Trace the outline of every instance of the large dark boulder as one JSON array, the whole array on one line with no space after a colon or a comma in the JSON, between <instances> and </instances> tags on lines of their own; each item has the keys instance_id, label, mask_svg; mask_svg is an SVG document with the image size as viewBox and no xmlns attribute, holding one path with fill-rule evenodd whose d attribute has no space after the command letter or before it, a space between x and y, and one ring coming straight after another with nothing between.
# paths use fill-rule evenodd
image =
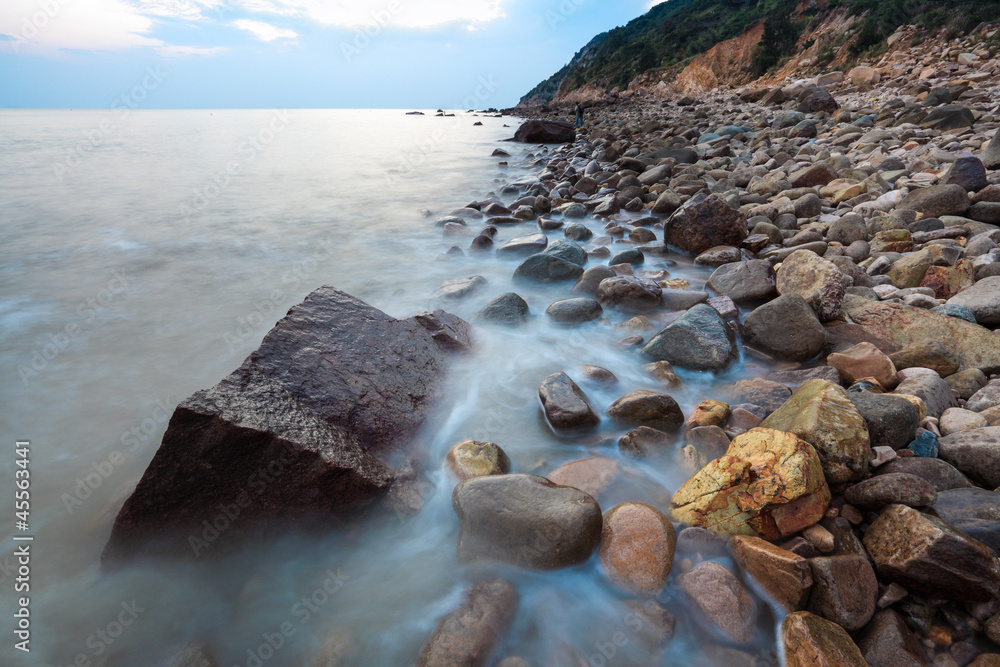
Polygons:
<instances>
[{"instance_id":1,"label":"large dark boulder","mask_svg":"<svg viewBox=\"0 0 1000 667\"><path fill-rule=\"evenodd\" d=\"M664 225L664 242L683 251L695 254L699 254L713 247L723 245L739 247L747 235L747 222L745 216L732 208L721 197L704 189L671 215Z\"/></svg>"},{"instance_id":2,"label":"large dark boulder","mask_svg":"<svg viewBox=\"0 0 1000 667\"><path fill-rule=\"evenodd\" d=\"M553 121L529 120L522 124L516 131L513 140L524 143L563 143L575 141L576 137L575 128L567 121Z\"/></svg>"},{"instance_id":3,"label":"large dark boulder","mask_svg":"<svg viewBox=\"0 0 1000 667\"><path fill-rule=\"evenodd\" d=\"M424 422L434 399L441 394L449 350L468 348L468 323L441 310L398 320L331 286L318 288L280 320L242 365L211 389L198 391L176 407L161 445L136 488L119 513L103 555L106 562L141 553L200 555L217 543L250 536L267 523L303 524L363 505L384 493L394 478L385 456L409 442Z\"/></svg>"},{"instance_id":4,"label":"large dark boulder","mask_svg":"<svg viewBox=\"0 0 1000 667\"><path fill-rule=\"evenodd\" d=\"M738 357L738 352L734 333L715 309L705 304L698 304L691 308L682 316L661 330L641 349L642 353L653 361L666 361L675 366L687 369L701 371L717 371L723 369Z\"/></svg>"}]
</instances>

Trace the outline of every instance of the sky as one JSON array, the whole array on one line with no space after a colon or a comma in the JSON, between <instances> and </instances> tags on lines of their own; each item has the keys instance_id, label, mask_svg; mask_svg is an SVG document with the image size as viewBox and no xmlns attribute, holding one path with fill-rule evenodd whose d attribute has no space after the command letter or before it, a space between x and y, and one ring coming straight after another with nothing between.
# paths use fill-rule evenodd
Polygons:
<instances>
[{"instance_id":1,"label":"sky","mask_svg":"<svg viewBox=\"0 0 1000 667\"><path fill-rule=\"evenodd\" d=\"M648 10L652 0L0 0L0 107L39 108L377 108L477 108L514 106L522 95L567 63L594 35L625 23Z\"/></svg>"}]
</instances>

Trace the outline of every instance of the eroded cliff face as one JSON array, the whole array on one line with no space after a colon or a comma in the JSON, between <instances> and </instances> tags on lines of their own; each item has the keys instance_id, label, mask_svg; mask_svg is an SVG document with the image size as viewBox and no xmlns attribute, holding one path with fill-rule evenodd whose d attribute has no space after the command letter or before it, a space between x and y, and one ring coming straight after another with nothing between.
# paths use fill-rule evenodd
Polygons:
<instances>
[{"instance_id":1,"label":"eroded cliff face","mask_svg":"<svg viewBox=\"0 0 1000 667\"><path fill-rule=\"evenodd\" d=\"M764 23L759 23L735 38L721 42L697 57L679 74L671 86L675 91L683 93L697 93L709 91L723 85L733 86L746 84L754 78L751 72L751 65L755 51L762 38L764 31Z\"/></svg>"},{"instance_id":2,"label":"eroded cliff face","mask_svg":"<svg viewBox=\"0 0 1000 667\"><path fill-rule=\"evenodd\" d=\"M697 95L721 88L736 88L749 85L759 87L778 85L786 81L840 68L851 60L851 39L844 38L858 17L849 16L847 7L828 9L828 0L802 0L790 18L796 21L803 19L809 11L817 9L824 13L818 24L803 31L797 41L797 52L781 68L771 75L757 78L753 70L754 53L764 36L764 22L758 23L737 37L721 42L696 57L682 70L653 70L634 78L625 90L607 90L605 86L593 83L572 90L564 78L551 103L555 105L570 105L618 98L623 95L653 99L665 99L677 94Z\"/></svg>"}]
</instances>

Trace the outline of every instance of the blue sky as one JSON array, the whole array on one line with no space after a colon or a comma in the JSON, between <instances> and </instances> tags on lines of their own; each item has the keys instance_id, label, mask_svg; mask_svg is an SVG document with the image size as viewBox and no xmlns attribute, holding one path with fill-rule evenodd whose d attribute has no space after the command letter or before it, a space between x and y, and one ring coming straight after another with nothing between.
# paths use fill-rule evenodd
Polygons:
<instances>
[{"instance_id":1,"label":"blue sky","mask_svg":"<svg viewBox=\"0 0 1000 667\"><path fill-rule=\"evenodd\" d=\"M105 108L121 104L143 108L411 108L511 106L532 87L564 65L591 37L644 13L652 3L647 0L0 0L0 107Z\"/></svg>"}]
</instances>

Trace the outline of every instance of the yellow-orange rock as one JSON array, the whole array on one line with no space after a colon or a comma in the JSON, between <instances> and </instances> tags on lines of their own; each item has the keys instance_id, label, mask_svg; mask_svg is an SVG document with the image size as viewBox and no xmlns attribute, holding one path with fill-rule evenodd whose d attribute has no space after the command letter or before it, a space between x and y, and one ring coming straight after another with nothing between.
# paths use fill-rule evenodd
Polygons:
<instances>
[{"instance_id":1,"label":"yellow-orange rock","mask_svg":"<svg viewBox=\"0 0 1000 667\"><path fill-rule=\"evenodd\" d=\"M688 525L705 528L721 535L754 535L773 540L793 534L819 521L828 507L831 497L818 454L811 445L793 434L766 428L755 428L733 439L724 456L710 462L683 485L673 496L673 519Z\"/></svg>"},{"instance_id":2,"label":"yellow-orange rock","mask_svg":"<svg viewBox=\"0 0 1000 667\"><path fill-rule=\"evenodd\" d=\"M730 408L728 404L714 399L706 399L697 405L694 411L690 416L684 426L685 431L691 428L709 426L723 426L730 414Z\"/></svg>"}]
</instances>

